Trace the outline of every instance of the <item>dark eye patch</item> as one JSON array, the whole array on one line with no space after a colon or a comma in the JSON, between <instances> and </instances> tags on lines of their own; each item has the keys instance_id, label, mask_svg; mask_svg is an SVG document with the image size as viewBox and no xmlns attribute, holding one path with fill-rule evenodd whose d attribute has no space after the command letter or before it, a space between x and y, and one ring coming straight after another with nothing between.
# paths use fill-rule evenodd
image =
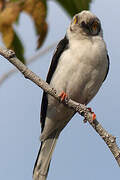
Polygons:
<instances>
[{"instance_id":1,"label":"dark eye patch","mask_svg":"<svg viewBox=\"0 0 120 180\"><path fill-rule=\"evenodd\" d=\"M90 24L90 29L92 34L94 35L98 35L101 29L101 27L100 23L98 19L93 20Z\"/></svg>"},{"instance_id":2,"label":"dark eye patch","mask_svg":"<svg viewBox=\"0 0 120 180\"><path fill-rule=\"evenodd\" d=\"M95 18L96 19L89 19L91 20L87 23L84 22L86 21L82 21L81 23L81 27L85 29L84 30L88 33L86 34L94 35L98 35L101 29L101 25L100 24L99 19Z\"/></svg>"},{"instance_id":3,"label":"dark eye patch","mask_svg":"<svg viewBox=\"0 0 120 180\"><path fill-rule=\"evenodd\" d=\"M83 21L82 20L81 25L82 27L88 29L89 29L89 25L87 24Z\"/></svg>"}]
</instances>

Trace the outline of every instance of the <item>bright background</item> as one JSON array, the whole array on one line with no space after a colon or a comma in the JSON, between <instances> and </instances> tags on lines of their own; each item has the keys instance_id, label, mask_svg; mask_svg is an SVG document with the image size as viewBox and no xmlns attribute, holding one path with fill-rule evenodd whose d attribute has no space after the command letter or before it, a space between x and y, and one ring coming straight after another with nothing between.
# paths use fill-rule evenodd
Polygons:
<instances>
[{"instance_id":1,"label":"bright background","mask_svg":"<svg viewBox=\"0 0 120 180\"><path fill-rule=\"evenodd\" d=\"M0 88L0 180L32 180L32 172L40 144L39 138L40 134L40 126L39 122L40 106L42 94L42 90L30 81L25 79L19 72L5 82ZM99 180L103 179L116 180L120 179L120 170L111 153L103 141L92 128L89 124L83 124L83 118L76 114L69 124L62 132L58 142L53 156L49 173L48 180L77 180L81 179L88 180ZM95 13L101 20L104 33L104 38L106 42L111 64L109 74L101 89L93 101L89 104L97 115L99 122L111 133L117 137L118 144L120 145L120 115L119 117L120 108L120 61L120 1L102 0L95 0L91 5L91 11ZM70 22L70 19L61 7L53 1L49 1L49 6L47 19L49 26L49 32L46 40L44 44L43 49L54 42L58 41L63 37ZM20 23L19 28L16 27L18 33L22 34L21 39L23 39L27 53L26 54L26 58L31 57L35 52L35 47L37 39L33 28L33 24L30 18L24 13L20 18ZM33 71L45 79L53 52L52 50L43 57L40 57L40 60L29 66ZM9 69L14 67L2 57L0 59L0 76Z\"/></svg>"}]
</instances>

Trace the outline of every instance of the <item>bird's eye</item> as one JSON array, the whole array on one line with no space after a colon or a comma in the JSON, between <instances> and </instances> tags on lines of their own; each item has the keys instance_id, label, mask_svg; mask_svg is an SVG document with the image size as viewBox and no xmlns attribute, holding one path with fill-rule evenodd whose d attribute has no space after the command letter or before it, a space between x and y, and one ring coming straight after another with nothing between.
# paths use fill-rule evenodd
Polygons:
<instances>
[{"instance_id":1,"label":"bird's eye","mask_svg":"<svg viewBox=\"0 0 120 180\"><path fill-rule=\"evenodd\" d=\"M99 32L99 25L97 21L94 21L91 26L92 35L93 34L98 34Z\"/></svg>"},{"instance_id":2,"label":"bird's eye","mask_svg":"<svg viewBox=\"0 0 120 180\"><path fill-rule=\"evenodd\" d=\"M78 16L76 16L73 21L74 24L77 24L78 22Z\"/></svg>"}]
</instances>

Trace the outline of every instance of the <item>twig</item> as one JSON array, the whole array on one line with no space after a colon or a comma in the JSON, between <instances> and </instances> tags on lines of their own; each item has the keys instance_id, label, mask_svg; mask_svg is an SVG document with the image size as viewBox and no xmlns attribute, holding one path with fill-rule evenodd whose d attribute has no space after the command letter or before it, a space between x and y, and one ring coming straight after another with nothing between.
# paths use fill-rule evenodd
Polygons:
<instances>
[{"instance_id":1,"label":"twig","mask_svg":"<svg viewBox=\"0 0 120 180\"><path fill-rule=\"evenodd\" d=\"M37 52L37 53L26 61L27 66L28 65L31 64L31 63L36 61L39 57L44 55L49 51L54 48L57 44L57 42L54 43L50 45L46 48ZM2 85L5 81L6 80L11 77L14 73L18 72L19 71L15 68L14 68L10 70L4 74L0 77L0 85Z\"/></svg>"},{"instance_id":2,"label":"twig","mask_svg":"<svg viewBox=\"0 0 120 180\"><path fill-rule=\"evenodd\" d=\"M105 142L115 158L119 166L120 166L120 150L116 143L116 137L115 137L107 132L100 124L97 120L94 120L92 123L92 114L88 111L87 107L74 101L70 99L68 99L68 100L64 102L69 108L73 108L74 110L80 114L84 114L85 119L86 119L95 130ZM24 65L15 55L15 54L12 50L8 50L4 48L0 48L0 55L2 55L4 57L11 63L18 68L18 69L24 76L26 78L32 81L37 85L43 89L46 92L58 100L59 100L59 97L56 90L44 81L38 76Z\"/></svg>"}]
</instances>

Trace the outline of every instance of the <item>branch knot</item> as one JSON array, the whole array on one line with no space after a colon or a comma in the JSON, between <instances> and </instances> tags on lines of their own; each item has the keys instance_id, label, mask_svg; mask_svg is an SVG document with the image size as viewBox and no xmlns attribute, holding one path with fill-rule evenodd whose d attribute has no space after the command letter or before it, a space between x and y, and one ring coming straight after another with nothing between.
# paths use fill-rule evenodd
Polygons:
<instances>
[{"instance_id":1,"label":"branch knot","mask_svg":"<svg viewBox=\"0 0 120 180\"><path fill-rule=\"evenodd\" d=\"M4 48L3 53L5 53L5 57L8 59L16 57L15 52L13 50L5 49Z\"/></svg>"}]
</instances>

